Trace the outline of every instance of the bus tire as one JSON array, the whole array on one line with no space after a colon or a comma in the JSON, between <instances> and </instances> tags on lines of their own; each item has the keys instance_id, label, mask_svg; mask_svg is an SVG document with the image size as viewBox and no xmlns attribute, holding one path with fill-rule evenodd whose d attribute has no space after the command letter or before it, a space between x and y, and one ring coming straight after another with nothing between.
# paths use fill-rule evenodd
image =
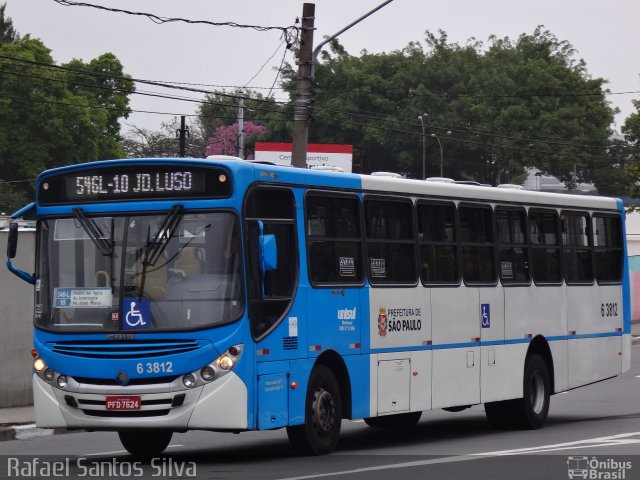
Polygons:
<instances>
[{"instance_id":1,"label":"bus tire","mask_svg":"<svg viewBox=\"0 0 640 480\"><path fill-rule=\"evenodd\" d=\"M168 446L171 440L173 432L164 430L123 430L118 432L120 440L123 446L129 453L135 457L143 459L147 459L160 456Z\"/></svg>"},{"instance_id":2,"label":"bus tire","mask_svg":"<svg viewBox=\"0 0 640 480\"><path fill-rule=\"evenodd\" d=\"M527 356L525 363L523 386L523 398L516 401L514 405L515 421L517 426L526 429L539 429L547 419L550 402L551 386L549 369L543 357L537 354L532 354Z\"/></svg>"},{"instance_id":3,"label":"bus tire","mask_svg":"<svg viewBox=\"0 0 640 480\"><path fill-rule=\"evenodd\" d=\"M531 354L526 357L523 380L523 398L511 400L485 403L485 411L487 418L492 426L499 429L511 428L536 429L541 428L547 418L550 401L550 394L551 386L549 370L545 360L539 354Z\"/></svg>"},{"instance_id":4,"label":"bus tire","mask_svg":"<svg viewBox=\"0 0 640 480\"><path fill-rule=\"evenodd\" d=\"M342 414L341 393L335 376L329 368L323 365L318 365L311 373L307 389L305 407L305 421L303 425L287 427L287 433L291 446L299 453L305 455L321 455L329 453L335 450L340 434Z\"/></svg>"},{"instance_id":5,"label":"bus tire","mask_svg":"<svg viewBox=\"0 0 640 480\"><path fill-rule=\"evenodd\" d=\"M418 411L419 412L413 412L375 417L365 418L364 420L367 425L373 428L398 429L409 429L415 427L421 418L422 412Z\"/></svg>"}]
</instances>

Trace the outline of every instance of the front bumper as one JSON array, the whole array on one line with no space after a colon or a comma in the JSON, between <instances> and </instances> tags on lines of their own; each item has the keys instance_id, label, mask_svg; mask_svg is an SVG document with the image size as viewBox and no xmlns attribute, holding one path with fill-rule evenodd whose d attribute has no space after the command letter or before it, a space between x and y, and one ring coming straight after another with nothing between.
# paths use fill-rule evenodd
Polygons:
<instances>
[{"instance_id":1,"label":"front bumper","mask_svg":"<svg viewBox=\"0 0 640 480\"><path fill-rule=\"evenodd\" d=\"M185 431L191 429L220 430L242 430L247 428L248 398L246 385L233 371L209 383L192 389L184 389L179 378L168 383L131 386L100 385L77 382L70 378L67 388L60 389L47 382L34 373L33 378L34 403L37 427L56 428L110 430L143 428L166 429L176 431ZM108 395L139 395L141 399L141 409L134 411L110 411L106 409L105 400Z\"/></svg>"}]
</instances>

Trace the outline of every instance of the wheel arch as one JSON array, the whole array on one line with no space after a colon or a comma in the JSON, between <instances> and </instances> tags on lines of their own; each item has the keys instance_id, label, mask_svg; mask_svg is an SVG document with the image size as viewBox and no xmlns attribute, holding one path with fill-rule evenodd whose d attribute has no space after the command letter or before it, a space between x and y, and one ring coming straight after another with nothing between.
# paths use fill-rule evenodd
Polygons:
<instances>
[{"instance_id":1,"label":"wheel arch","mask_svg":"<svg viewBox=\"0 0 640 480\"><path fill-rule=\"evenodd\" d=\"M545 337L541 335L537 335L531 342L527 351L527 357L532 354L538 354L543 358L548 367L551 385L551 394L555 393L555 378L553 357L548 342Z\"/></svg>"},{"instance_id":2,"label":"wheel arch","mask_svg":"<svg viewBox=\"0 0 640 480\"><path fill-rule=\"evenodd\" d=\"M325 366L333 372L339 385L342 405L342 417L348 419L352 417L351 385L350 376L344 360L335 350L326 350L319 356L314 364L314 368L319 365Z\"/></svg>"}]
</instances>

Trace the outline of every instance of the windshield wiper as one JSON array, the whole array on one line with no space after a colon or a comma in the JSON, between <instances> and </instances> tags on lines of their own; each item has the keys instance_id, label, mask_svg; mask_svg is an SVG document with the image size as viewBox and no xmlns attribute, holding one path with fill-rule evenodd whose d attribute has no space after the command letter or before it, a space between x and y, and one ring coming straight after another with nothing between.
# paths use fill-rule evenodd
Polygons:
<instances>
[{"instance_id":1,"label":"windshield wiper","mask_svg":"<svg viewBox=\"0 0 640 480\"><path fill-rule=\"evenodd\" d=\"M74 216L78 221L91 240L92 240L99 252L104 256L112 256L113 251L111 242L106 239L104 234L96 222L92 218L87 218L81 208L74 208L73 211Z\"/></svg>"},{"instance_id":2,"label":"windshield wiper","mask_svg":"<svg viewBox=\"0 0 640 480\"><path fill-rule=\"evenodd\" d=\"M164 250L170 239L173 235L182 217L183 204L175 204L167 214L154 239L149 243L147 245L142 261L143 266L153 266L157 261Z\"/></svg>"}]
</instances>

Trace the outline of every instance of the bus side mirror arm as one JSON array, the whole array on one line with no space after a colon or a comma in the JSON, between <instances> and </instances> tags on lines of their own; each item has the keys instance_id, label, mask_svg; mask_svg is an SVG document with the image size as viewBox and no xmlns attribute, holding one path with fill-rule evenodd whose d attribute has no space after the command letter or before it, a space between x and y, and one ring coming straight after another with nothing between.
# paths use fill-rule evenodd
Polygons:
<instances>
[{"instance_id":1,"label":"bus side mirror arm","mask_svg":"<svg viewBox=\"0 0 640 480\"><path fill-rule=\"evenodd\" d=\"M35 285L36 281L34 276L17 268L13 265L12 260L16 256L18 240L18 232L19 226L17 222L11 222L9 232L7 243L7 268L14 274L28 283ZM13 214L11 218L14 219L18 218L35 207L35 203L31 203Z\"/></svg>"}]
</instances>

